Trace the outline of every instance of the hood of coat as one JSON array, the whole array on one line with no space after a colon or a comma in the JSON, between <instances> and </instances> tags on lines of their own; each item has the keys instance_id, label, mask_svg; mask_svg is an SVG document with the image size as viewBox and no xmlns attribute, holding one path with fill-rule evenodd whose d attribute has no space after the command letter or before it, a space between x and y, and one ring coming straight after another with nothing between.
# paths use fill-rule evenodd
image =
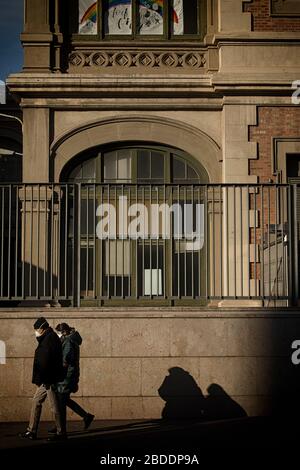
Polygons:
<instances>
[{"instance_id":1,"label":"hood of coat","mask_svg":"<svg viewBox=\"0 0 300 470\"><path fill-rule=\"evenodd\" d=\"M82 338L78 332L74 328L69 335L69 340L79 346L82 344Z\"/></svg>"}]
</instances>

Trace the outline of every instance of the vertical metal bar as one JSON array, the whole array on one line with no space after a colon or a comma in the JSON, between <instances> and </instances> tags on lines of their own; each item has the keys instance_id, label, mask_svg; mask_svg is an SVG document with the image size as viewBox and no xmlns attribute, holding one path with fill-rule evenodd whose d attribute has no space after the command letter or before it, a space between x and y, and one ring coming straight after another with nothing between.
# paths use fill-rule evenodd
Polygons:
<instances>
[{"instance_id":1,"label":"vertical metal bar","mask_svg":"<svg viewBox=\"0 0 300 470\"><path fill-rule=\"evenodd\" d=\"M107 184L108 204L108 231L107 250L107 257L108 261L107 270L108 271L106 275L107 279L107 297L109 300L110 296L110 186L111 185Z\"/></svg>"},{"instance_id":2,"label":"vertical metal bar","mask_svg":"<svg viewBox=\"0 0 300 470\"><path fill-rule=\"evenodd\" d=\"M85 293L86 297L88 297L89 277L89 184L87 184L86 187L86 266L85 287Z\"/></svg>"},{"instance_id":3,"label":"vertical metal bar","mask_svg":"<svg viewBox=\"0 0 300 470\"><path fill-rule=\"evenodd\" d=\"M124 184L122 184L122 189L121 187L122 193L122 214L121 212L122 221L121 226L119 230L123 229L122 230L121 238L122 250L122 268L121 287L121 296L123 300L124 298L124 246L125 248L124 241L124 216Z\"/></svg>"},{"instance_id":4,"label":"vertical metal bar","mask_svg":"<svg viewBox=\"0 0 300 470\"><path fill-rule=\"evenodd\" d=\"M251 272L251 265L250 244L250 234L251 236L250 229L250 212L251 208L250 193L250 189L248 184L247 186L247 203L248 207L246 208L247 210L247 225L246 229L247 237L247 256L248 260L247 261L247 274L246 272L248 279L248 299L250 299L251 295L251 286L250 282Z\"/></svg>"},{"instance_id":5,"label":"vertical metal bar","mask_svg":"<svg viewBox=\"0 0 300 470\"><path fill-rule=\"evenodd\" d=\"M243 282L243 265L244 261L243 252L243 219L243 202L242 193L243 189L244 188L240 187L240 235L240 272L241 278L240 282L241 290L241 297L244 297Z\"/></svg>"},{"instance_id":6,"label":"vertical metal bar","mask_svg":"<svg viewBox=\"0 0 300 470\"><path fill-rule=\"evenodd\" d=\"M192 233L194 233L194 225L195 225L197 230L197 209L194 205L194 185L191 185L191 198L192 218L191 225ZM192 278L191 295L194 300L195 295L194 290L194 251L195 253L194 246L194 235L192 241L192 242L191 261L192 266L191 267L191 276ZM194 220L194 216L195 214L195 218Z\"/></svg>"},{"instance_id":7,"label":"vertical metal bar","mask_svg":"<svg viewBox=\"0 0 300 470\"><path fill-rule=\"evenodd\" d=\"M268 263L269 267L268 272L268 288L269 300L271 299L272 295L272 291L271 272L271 248L270 229L271 220L270 217L270 186L267 186L268 191L267 192L267 201L268 221Z\"/></svg>"},{"instance_id":8,"label":"vertical metal bar","mask_svg":"<svg viewBox=\"0 0 300 470\"><path fill-rule=\"evenodd\" d=\"M15 249L15 297L18 297L18 277L19 279L18 270L18 253L19 233L19 188L17 184L16 186L16 216L15 237L16 242Z\"/></svg>"},{"instance_id":9,"label":"vertical metal bar","mask_svg":"<svg viewBox=\"0 0 300 470\"><path fill-rule=\"evenodd\" d=\"M1 290L0 297L4 298L4 269L3 271L4 263L4 216L5 218L4 209L5 187L2 187L1 190L2 197L1 200L1 246Z\"/></svg>"},{"instance_id":10,"label":"vertical metal bar","mask_svg":"<svg viewBox=\"0 0 300 470\"><path fill-rule=\"evenodd\" d=\"M199 248L198 255L198 293L199 299L202 295L201 286L201 251ZM197 190L198 188L198 203L200 207L201 201L201 191L202 187L198 185ZM203 230L204 242L205 246L207 244L207 240L205 231L205 227L202 227L204 228L200 228ZM208 276L208 273L206 273L206 276Z\"/></svg>"},{"instance_id":11,"label":"vertical metal bar","mask_svg":"<svg viewBox=\"0 0 300 470\"><path fill-rule=\"evenodd\" d=\"M135 236L136 244L135 248L136 248L135 264L136 274L135 278L136 277L135 281L136 285L136 298L137 300L139 296L138 285L138 242L139 244L138 235L136 232ZM141 277L142 287L142 296L144 293L144 274L143 270L144 262L144 254L142 251L142 273ZM135 190L136 208L138 204L138 185L135 186ZM143 251L143 246L142 249Z\"/></svg>"},{"instance_id":12,"label":"vertical metal bar","mask_svg":"<svg viewBox=\"0 0 300 470\"><path fill-rule=\"evenodd\" d=\"M278 283L279 281L278 276L279 278L280 269L278 263L278 229L277 225L278 221L278 188L277 183L274 188L275 192L275 236L274 241L275 239L275 264L276 268L275 270L276 274L275 293L276 298L278 298L279 294Z\"/></svg>"},{"instance_id":13,"label":"vertical metal bar","mask_svg":"<svg viewBox=\"0 0 300 470\"><path fill-rule=\"evenodd\" d=\"M210 284L209 281L210 272L209 271L209 253L208 249L209 249L208 245L209 237L209 230L208 199L208 192L209 186L205 184L204 190L205 192L204 201L205 207L204 205L205 211L205 226L204 230L206 243L205 244L206 249L205 250L205 261L206 265L205 282L205 297L206 299L211 298L211 292L212 291L208 292L208 288Z\"/></svg>"},{"instance_id":14,"label":"vertical metal bar","mask_svg":"<svg viewBox=\"0 0 300 470\"><path fill-rule=\"evenodd\" d=\"M8 208L9 212L8 231L8 261L7 265L8 269L7 274L8 282L8 286L7 297L10 298L11 296L10 288L11 262L11 232L12 226L11 228L12 222L12 207L11 186L10 184L8 188L9 192L9 199Z\"/></svg>"},{"instance_id":15,"label":"vertical metal bar","mask_svg":"<svg viewBox=\"0 0 300 470\"><path fill-rule=\"evenodd\" d=\"M53 270L53 266L54 260L53 256L54 250L54 186L52 183L51 188L51 238L51 243L50 264L50 297L52 298L54 297L53 284L53 276L54 278Z\"/></svg>"},{"instance_id":16,"label":"vertical metal bar","mask_svg":"<svg viewBox=\"0 0 300 470\"><path fill-rule=\"evenodd\" d=\"M154 298L153 297L153 293L152 278L152 243L151 236L149 242L150 246L150 250L149 248L150 256L150 294L151 292L150 299ZM150 208L152 204L152 188L151 184L149 184L150 196ZM143 234L143 239L145 239L145 234ZM145 206L145 201L144 203L144 208ZM150 167L151 169L151 166Z\"/></svg>"},{"instance_id":17,"label":"vertical metal bar","mask_svg":"<svg viewBox=\"0 0 300 470\"><path fill-rule=\"evenodd\" d=\"M262 289L262 298L265 299L265 292L264 265L265 261L264 254L264 186L262 185L260 186L261 190L261 259L260 263L261 267L261 273L260 273Z\"/></svg>"},{"instance_id":18,"label":"vertical metal bar","mask_svg":"<svg viewBox=\"0 0 300 470\"><path fill-rule=\"evenodd\" d=\"M37 259L36 278L36 288L38 299L39 297L39 274L40 258L40 184L38 184L38 192L37 211L37 228L36 232L37 240Z\"/></svg>"},{"instance_id":19,"label":"vertical metal bar","mask_svg":"<svg viewBox=\"0 0 300 470\"><path fill-rule=\"evenodd\" d=\"M79 181L78 186L78 198L77 202L78 212L78 217L77 236L77 289L77 307L80 307L81 299L81 184Z\"/></svg>"},{"instance_id":20,"label":"vertical metal bar","mask_svg":"<svg viewBox=\"0 0 300 470\"><path fill-rule=\"evenodd\" d=\"M69 186L70 185L66 184L66 192L65 199L66 197L65 206L65 220L64 227L65 225L64 245L64 288L65 298L68 298L68 281L67 274L68 270L67 266L68 252L67 254L68 248L68 220L69 204L68 206L69 198Z\"/></svg>"},{"instance_id":21,"label":"vertical metal bar","mask_svg":"<svg viewBox=\"0 0 300 470\"><path fill-rule=\"evenodd\" d=\"M216 265L215 246L215 191L214 193L216 187L212 186L212 216L211 214L212 222L212 256L213 260L212 267L213 273L212 271L213 287L213 297L217 296L216 295L215 283L216 273Z\"/></svg>"},{"instance_id":22,"label":"vertical metal bar","mask_svg":"<svg viewBox=\"0 0 300 470\"><path fill-rule=\"evenodd\" d=\"M127 296L130 297L132 296L132 289L131 285L132 279L132 243L131 230L131 226L129 223L129 217L127 212L126 217L126 222L129 227L129 231L127 234L127 238L129 246L129 270L128 283ZM130 209L131 205L131 187L130 184L127 188L128 194L128 199L129 203L128 206Z\"/></svg>"},{"instance_id":23,"label":"vertical metal bar","mask_svg":"<svg viewBox=\"0 0 300 470\"><path fill-rule=\"evenodd\" d=\"M293 225L294 231L293 235L294 241L294 250L293 254L294 264L294 284L293 282L294 290L294 305L297 305L299 301L299 272L298 247L299 239L298 235L299 233L298 229L298 225L300 221L298 221L297 203L298 193L298 185L294 183L293 188Z\"/></svg>"},{"instance_id":24,"label":"vertical metal bar","mask_svg":"<svg viewBox=\"0 0 300 470\"><path fill-rule=\"evenodd\" d=\"M56 267L57 275L57 295L58 299L61 295L60 282L60 262L61 242L61 217L62 219L61 210L62 186L61 188L61 186L57 186L58 201L58 205L57 226L57 247L56 251L57 257L57 269Z\"/></svg>"},{"instance_id":25,"label":"vertical metal bar","mask_svg":"<svg viewBox=\"0 0 300 470\"><path fill-rule=\"evenodd\" d=\"M255 297L259 296L258 295L257 288L257 255L259 252L258 245L258 241L257 236L258 238L257 229L257 187L254 187L253 191L254 197L254 283Z\"/></svg>"},{"instance_id":26,"label":"vertical metal bar","mask_svg":"<svg viewBox=\"0 0 300 470\"><path fill-rule=\"evenodd\" d=\"M31 186L31 191L30 210L30 259L29 278L29 296L32 297L32 262L33 234L33 186Z\"/></svg>"},{"instance_id":27,"label":"vertical metal bar","mask_svg":"<svg viewBox=\"0 0 300 470\"><path fill-rule=\"evenodd\" d=\"M117 220L116 222L116 231L114 239L114 250L115 254L114 263L114 291L113 295L116 296L117 296L117 251L118 237L117 224ZM115 205L115 211L118 213L117 209L120 207L118 207L117 196L117 187L115 184L115 202L114 207Z\"/></svg>"},{"instance_id":28,"label":"vertical metal bar","mask_svg":"<svg viewBox=\"0 0 300 470\"><path fill-rule=\"evenodd\" d=\"M158 276L159 270L159 227L158 230L157 238L156 251L156 261L157 279L157 293L159 296L159 274ZM157 207L159 207L159 187L158 185L156 189L157 193ZM150 237L151 239L152 229L152 217L151 218L151 224ZM152 215L152 207L150 204L150 214ZM159 218L159 211L158 213L158 220ZM159 219L158 221L158 228L159 226Z\"/></svg>"},{"instance_id":29,"label":"vertical metal bar","mask_svg":"<svg viewBox=\"0 0 300 470\"><path fill-rule=\"evenodd\" d=\"M161 228L161 229L160 228L159 219L158 222L158 227L159 237L160 235L160 230L161 230L161 235L163 238L163 288L164 298L165 300L167 296L166 277L167 255L166 249L167 251L166 244L166 239L167 233L163 234L163 222ZM166 186L164 183L163 189L163 193L164 213L163 217L164 219L164 224L167 229L168 226L169 234L167 235L171 236L171 227L169 227L169 225L170 221L169 220L167 225L166 214ZM171 280L173 275L172 271L172 252L169 260L170 264L170 274ZM173 243L171 239L169 239L169 243ZM170 292L171 296L172 294L172 289Z\"/></svg>"},{"instance_id":30,"label":"vertical metal bar","mask_svg":"<svg viewBox=\"0 0 300 470\"><path fill-rule=\"evenodd\" d=\"M223 197L222 189L221 185L218 186L219 192L219 203L220 223L220 298L223 298L223 199L222 201Z\"/></svg>"},{"instance_id":31,"label":"vertical metal bar","mask_svg":"<svg viewBox=\"0 0 300 470\"><path fill-rule=\"evenodd\" d=\"M233 224L234 244L234 296L236 299L237 295L237 265L236 267L237 261L237 253L236 226L236 187L234 184L233 189L233 196L234 194L233 201Z\"/></svg>"},{"instance_id":32,"label":"vertical metal bar","mask_svg":"<svg viewBox=\"0 0 300 470\"><path fill-rule=\"evenodd\" d=\"M48 214L48 207L47 209L48 203L48 188L46 184L45 186L45 191L44 210L45 214L44 223L44 253L45 259L43 268L43 272L44 276L43 275L44 281L44 290L43 294L45 298L46 294L46 278L48 266Z\"/></svg>"},{"instance_id":33,"label":"vertical metal bar","mask_svg":"<svg viewBox=\"0 0 300 470\"><path fill-rule=\"evenodd\" d=\"M23 201L23 239L21 244L22 248L22 277L21 286L22 299L25 299L25 253L26 233L26 221L27 201L27 188L25 183L23 187L24 188L23 195L24 200Z\"/></svg>"},{"instance_id":34,"label":"vertical metal bar","mask_svg":"<svg viewBox=\"0 0 300 470\"><path fill-rule=\"evenodd\" d=\"M186 224L187 210L186 212L187 200L187 188L188 187L184 186L184 215L185 219L184 226L184 230L183 235L184 239L183 243L184 249L184 295L186 298L187 294L187 252L186 248L187 244L187 237L186 228L187 230Z\"/></svg>"},{"instance_id":35,"label":"vertical metal bar","mask_svg":"<svg viewBox=\"0 0 300 470\"><path fill-rule=\"evenodd\" d=\"M178 283L177 296L179 298L181 298L180 279L180 259L181 239L181 234L180 221L182 212L182 208L180 202L180 188L178 184L177 186L177 194L178 212L178 216L177 229L178 227L177 240L178 245L177 252L177 279Z\"/></svg>"},{"instance_id":36,"label":"vertical metal bar","mask_svg":"<svg viewBox=\"0 0 300 470\"><path fill-rule=\"evenodd\" d=\"M93 290L93 296L95 299L97 294L96 277L96 185L94 182L93 187L93 225L92 223L93 229L93 278L92 282Z\"/></svg>"}]
</instances>

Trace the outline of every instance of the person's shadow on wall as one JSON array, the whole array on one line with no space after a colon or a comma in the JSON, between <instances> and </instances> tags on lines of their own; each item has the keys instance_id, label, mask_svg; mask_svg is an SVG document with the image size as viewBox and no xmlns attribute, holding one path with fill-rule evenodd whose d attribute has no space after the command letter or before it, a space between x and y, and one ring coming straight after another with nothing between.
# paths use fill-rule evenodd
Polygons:
<instances>
[{"instance_id":1,"label":"person's shadow on wall","mask_svg":"<svg viewBox=\"0 0 300 470\"><path fill-rule=\"evenodd\" d=\"M187 419L204 420L202 421L245 417L248 415L243 408L229 396L221 386L217 384L212 384L207 388L208 395L205 397L195 380L189 372L179 367L173 367L168 370L169 374L165 378L158 391L161 398L165 401L165 405L162 411L162 419Z\"/></svg>"}]
</instances>

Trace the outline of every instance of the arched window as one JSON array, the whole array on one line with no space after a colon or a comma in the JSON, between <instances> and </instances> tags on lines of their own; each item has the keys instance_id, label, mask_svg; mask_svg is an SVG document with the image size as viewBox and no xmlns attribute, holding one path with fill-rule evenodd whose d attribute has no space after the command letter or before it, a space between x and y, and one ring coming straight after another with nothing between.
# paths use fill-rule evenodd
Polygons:
<instances>
[{"instance_id":1,"label":"arched window","mask_svg":"<svg viewBox=\"0 0 300 470\"><path fill-rule=\"evenodd\" d=\"M204 187L198 183L208 183L208 176L204 168L190 156L176 149L150 145L127 145L92 150L79 156L65 168L61 179L66 182L80 183L77 191L78 199L72 197L69 206L69 240L70 252L68 258L73 263L74 234L80 245L79 256L81 297L97 299L102 302L120 299L128 299L132 301L177 302L204 297L205 281L204 201ZM69 273L73 273L73 266L69 266ZM77 207L71 204L76 199Z\"/></svg>"},{"instance_id":2,"label":"arched window","mask_svg":"<svg viewBox=\"0 0 300 470\"><path fill-rule=\"evenodd\" d=\"M93 39L116 39L120 38L129 39L147 38L160 39L174 39L199 37L203 38L205 34L206 16L206 0L92 0L71 0L68 7L72 11L71 20L71 32L81 36Z\"/></svg>"},{"instance_id":3,"label":"arched window","mask_svg":"<svg viewBox=\"0 0 300 470\"><path fill-rule=\"evenodd\" d=\"M208 175L202 166L184 153L175 149L146 145L125 145L119 148L89 151L79 156L78 160L78 164L72 167L68 166L63 173L62 180L92 183L98 182L113 183L159 183L204 183L208 182Z\"/></svg>"}]
</instances>

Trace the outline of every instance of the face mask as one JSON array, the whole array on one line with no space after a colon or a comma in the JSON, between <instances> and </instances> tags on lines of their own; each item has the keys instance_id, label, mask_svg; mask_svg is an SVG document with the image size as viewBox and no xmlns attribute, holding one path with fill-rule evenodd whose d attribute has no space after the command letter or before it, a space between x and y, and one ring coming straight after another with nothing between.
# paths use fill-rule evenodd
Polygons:
<instances>
[{"instance_id":1,"label":"face mask","mask_svg":"<svg viewBox=\"0 0 300 470\"><path fill-rule=\"evenodd\" d=\"M39 331L35 330L35 335L36 337L40 337L41 335L41 333Z\"/></svg>"},{"instance_id":2,"label":"face mask","mask_svg":"<svg viewBox=\"0 0 300 470\"><path fill-rule=\"evenodd\" d=\"M61 338L63 335L61 332L57 332L58 337Z\"/></svg>"}]
</instances>

